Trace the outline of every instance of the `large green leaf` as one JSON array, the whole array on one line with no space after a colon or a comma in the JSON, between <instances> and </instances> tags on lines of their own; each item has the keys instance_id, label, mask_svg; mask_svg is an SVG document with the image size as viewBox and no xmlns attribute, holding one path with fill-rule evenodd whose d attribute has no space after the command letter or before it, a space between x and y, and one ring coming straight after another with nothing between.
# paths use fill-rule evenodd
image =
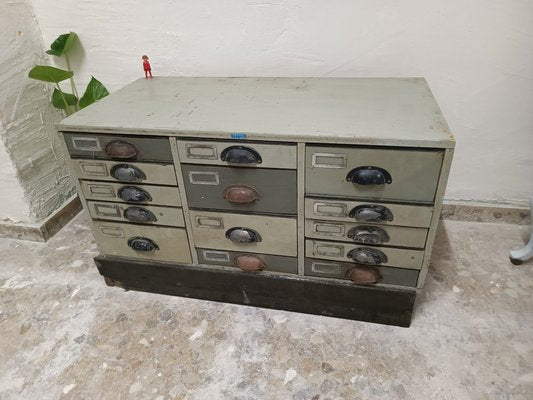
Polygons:
<instances>
[{"instance_id":1,"label":"large green leaf","mask_svg":"<svg viewBox=\"0 0 533 400\"><path fill-rule=\"evenodd\" d=\"M54 91L52 95L52 103L54 107L61 109L65 109L66 107L60 92L56 89L54 89ZM64 96L66 101L69 106L75 106L78 102L78 100L76 96L72 94L63 92L63 96Z\"/></svg>"},{"instance_id":2,"label":"large green leaf","mask_svg":"<svg viewBox=\"0 0 533 400\"><path fill-rule=\"evenodd\" d=\"M93 77L92 77L88 85L84 94L81 98L79 104L80 108L84 108L98 100L99 100L108 95L109 93L102 83Z\"/></svg>"},{"instance_id":3,"label":"large green leaf","mask_svg":"<svg viewBox=\"0 0 533 400\"><path fill-rule=\"evenodd\" d=\"M49 66L36 66L31 69L28 75L30 78L39 80L47 82L58 83L62 81L70 78L73 76L73 72Z\"/></svg>"},{"instance_id":4,"label":"large green leaf","mask_svg":"<svg viewBox=\"0 0 533 400\"><path fill-rule=\"evenodd\" d=\"M51 45L51 49L45 52L48 54L56 56L60 56L69 51L77 40L77 34L73 32L68 32L70 33L60 35Z\"/></svg>"}]
</instances>

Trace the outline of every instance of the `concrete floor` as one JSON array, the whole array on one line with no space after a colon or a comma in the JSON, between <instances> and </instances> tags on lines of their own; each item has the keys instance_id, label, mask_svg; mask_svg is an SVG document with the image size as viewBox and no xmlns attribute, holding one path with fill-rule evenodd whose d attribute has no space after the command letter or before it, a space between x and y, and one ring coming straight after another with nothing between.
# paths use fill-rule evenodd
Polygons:
<instances>
[{"instance_id":1,"label":"concrete floor","mask_svg":"<svg viewBox=\"0 0 533 400\"><path fill-rule=\"evenodd\" d=\"M508 262L508 249L522 246L528 226L447 221L441 225L426 287L418 300L411 329L401 328L322 317L134 292L105 286L91 260L97 251L87 226L86 216L80 215L46 244L0 239L0 399L208 399L299 399L303 400L350 399L421 399L425 400L470 399L533 399L533 266L531 262L516 268Z\"/></svg>"}]
</instances>

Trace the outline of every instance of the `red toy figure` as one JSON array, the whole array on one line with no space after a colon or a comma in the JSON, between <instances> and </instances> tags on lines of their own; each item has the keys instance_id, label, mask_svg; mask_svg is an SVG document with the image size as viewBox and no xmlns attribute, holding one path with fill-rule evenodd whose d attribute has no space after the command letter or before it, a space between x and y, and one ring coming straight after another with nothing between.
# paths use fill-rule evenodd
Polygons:
<instances>
[{"instance_id":1,"label":"red toy figure","mask_svg":"<svg viewBox=\"0 0 533 400\"><path fill-rule=\"evenodd\" d=\"M148 74L150 77L151 80L152 78L151 67L148 56L147 55L143 55L142 57L143 63L143 67L145 74L145 79L148 79Z\"/></svg>"}]
</instances>

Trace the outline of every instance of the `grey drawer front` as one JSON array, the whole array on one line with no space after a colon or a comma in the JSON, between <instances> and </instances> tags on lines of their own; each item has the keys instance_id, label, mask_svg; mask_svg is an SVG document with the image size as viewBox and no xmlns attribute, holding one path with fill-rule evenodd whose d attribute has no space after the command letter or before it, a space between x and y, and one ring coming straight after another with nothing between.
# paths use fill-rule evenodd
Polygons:
<instances>
[{"instance_id":1,"label":"grey drawer front","mask_svg":"<svg viewBox=\"0 0 533 400\"><path fill-rule=\"evenodd\" d=\"M135 205L120 203L87 201L88 209L92 218L99 219L123 222L144 223L150 225L160 225L181 227L185 227L183 212L181 208L164 207L158 206ZM129 209L130 213L134 209L140 209L150 214L156 219L152 221L127 220L126 216Z\"/></svg>"},{"instance_id":2,"label":"grey drawer front","mask_svg":"<svg viewBox=\"0 0 533 400\"><path fill-rule=\"evenodd\" d=\"M180 206L181 204L179 192L177 187L163 186L144 185L115 183L111 182L87 181L80 181L80 183L84 197L88 200L95 200L121 202L126 202L120 197L121 189L131 187L135 187L147 193L150 200L138 202L134 201L128 201L128 203L142 204Z\"/></svg>"},{"instance_id":3,"label":"grey drawer front","mask_svg":"<svg viewBox=\"0 0 533 400\"><path fill-rule=\"evenodd\" d=\"M335 242L305 239L305 252L307 257L330 260L350 262L355 261L347 255L354 249L369 248L374 251L383 253L387 260L380 262L379 265L403 268L416 269L421 269L424 252L423 250L417 250L393 248L380 246L374 246L351 243Z\"/></svg>"},{"instance_id":4,"label":"grey drawer front","mask_svg":"<svg viewBox=\"0 0 533 400\"><path fill-rule=\"evenodd\" d=\"M433 212L433 207L420 205L409 205L382 203L338 200L319 198L305 198L305 217L314 219L358 222L362 222L371 224L375 223L382 224L403 226L422 227L429 227L430 225ZM376 206L386 208L393 218L389 222L388 220L376 222L358 220L354 217L350 217L350 212L358 207L367 208L368 205L372 207Z\"/></svg>"},{"instance_id":5,"label":"grey drawer front","mask_svg":"<svg viewBox=\"0 0 533 400\"><path fill-rule=\"evenodd\" d=\"M403 227L360 223L352 223L336 221L314 220L305 219L305 233L306 237L328 240L336 240L354 243L366 243L363 241L369 237L382 239L383 241L379 243L373 243L389 246L397 246L417 248L424 248L428 229L422 228Z\"/></svg>"},{"instance_id":6,"label":"grey drawer front","mask_svg":"<svg viewBox=\"0 0 533 400\"><path fill-rule=\"evenodd\" d=\"M340 147L306 146L306 194L379 200L424 202L433 203L443 157L443 151L426 151L389 149L385 148L381 149L360 147ZM382 185L366 185L349 182L346 178L349 172L358 167L377 167L385 170L391 175L391 183L386 183Z\"/></svg>"},{"instance_id":7,"label":"grey drawer front","mask_svg":"<svg viewBox=\"0 0 533 400\"><path fill-rule=\"evenodd\" d=\"M130 163L101 160L72 160L73 167L75 176L80 179L89 180L112 181L117 181L135 184L140 183L167 185L175 186L177 183L174 167L174 165L170 164L141 163L137 162ZM133 180L118 179L112 175L114 168L123 166L130 168L134 168L142 173L140 177Z\"/></svg>"},{"instance_id":8,"label":"grey drawer front","mask_svg":"<svg viewBox=\"0 0 533 400\"><path fill-rule=\"evenodd\" d=\"M305 258L305 275L330 278L347 279L346 276L347 271L354 267L355 264L342 262L334 262L309 258ZM376 269L381 277L379 283L403 286L416 287L419 271L413 269L395 268L380 266L372 267Z\"/></svg>"},{"instance_id":9,"label":"grey drawer front","mask_svg":"<svg viewBox=\"0 0 533 400\"><path fill-rule=\"evenodd\" d=\"M192 228L196 246L200 248L217 248L217 249L290 256L297 256L297 227L296 218L263 216L220 212L214 212L191 210L190 214L191 218ZM254 231L260 236L261 240L247 243L239 243L231 240L226 236L232 228L242 228Z\"/></svg>"},{"instance_id":10,"label":"grey drawer front","mask_svg":"<svg viewBox=\"0 0 533 400\"><path fill-rule=\"evenodd\" d=\"M188 264L192 262L187 235L185 229L155 226L150 226L100 221L92 221L93 232L98 246L104 255L135 258ZM158 249L153 251L135 251L128 244L129 240L140 237L148 239L157 245Z\"/></svg>"},{"instance_id":11,"label":"grey drawer front","mask_svg":"<svg viewBox=\"0 0 533 400\"><path fill-rule=\"evenodd\" d=\"M199 263L202 264L236 267L235 260L239 255L251 255L259 258L264 261L265 266L264 271L297 274L297 257L292 257L280 256L263 254L243 252L209 249L197 249Z\"/></svg>"},{"instance_id":12,"label":"grey drawer front","mask_svg":"<svg viewBox=\"0 0 533 400\"><path fill-rule=\"evenodd\" d=\"M297 179L295 170L262 169L222 167L182 164L182 168L189 205L192 208L219 209L223 210L246 211L287 214L297 214ZM225 189L233 185L244 185L254 189L260 198L252 203L239 203L231 202L224 198L223 193Z\"/></svg>"},{"instance_id":13,"label":"grey drawer front","mask_svg":"<svg viewBox=\"0 0 533 400\"><path fill-rule=\"evenodd\" d=\"M93 133L64 133L64 136L68 150L72 158L105 159L116 159L106 153L106 148L111 142L118 141L130 144L135 147L135 155L124 161L165 162L172 163L173 160L168 137L141 137L121 135L91 134Z\"/></svg>"},{"instance_id":14,"label":"grey drawer front","mask_svg":"<svg viewBox=\"0 0 533 400\"><path fill-rule=\"evenodd\" d=\"M267 168L296 169L297 163L297 156L296 145L261 143L256 143L233 141L199 141L183 139L178 139L177 143L180 160L181 163L186 163L233 166L238 167ZM233 146L241 146L255 151L261 158L261 163L253 164L231 164L220 159L225 150Z\"/></svg>"}]
</instances>

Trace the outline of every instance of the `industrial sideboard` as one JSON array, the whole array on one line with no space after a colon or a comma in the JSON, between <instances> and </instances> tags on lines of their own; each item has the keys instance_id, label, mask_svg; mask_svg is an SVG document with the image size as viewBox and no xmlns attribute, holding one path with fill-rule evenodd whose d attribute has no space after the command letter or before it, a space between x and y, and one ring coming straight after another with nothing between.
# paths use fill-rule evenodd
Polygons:
<instances>
[{"instance_id":1,"label":"industrial sideboard","mask_svg":"<svg viewBox=\"0 0 533 400\"><path fill-rule=\"evenodd\" d=\"M424 78L185 78L163 77L150 80L141 79L62 121L58 128L63 136L80 197L91 220L92 231L101 254L94 259L108 286L405 326L409 326L415 299L426 277L454 147L454 138Z\"/></svg>"}]
</instances>

